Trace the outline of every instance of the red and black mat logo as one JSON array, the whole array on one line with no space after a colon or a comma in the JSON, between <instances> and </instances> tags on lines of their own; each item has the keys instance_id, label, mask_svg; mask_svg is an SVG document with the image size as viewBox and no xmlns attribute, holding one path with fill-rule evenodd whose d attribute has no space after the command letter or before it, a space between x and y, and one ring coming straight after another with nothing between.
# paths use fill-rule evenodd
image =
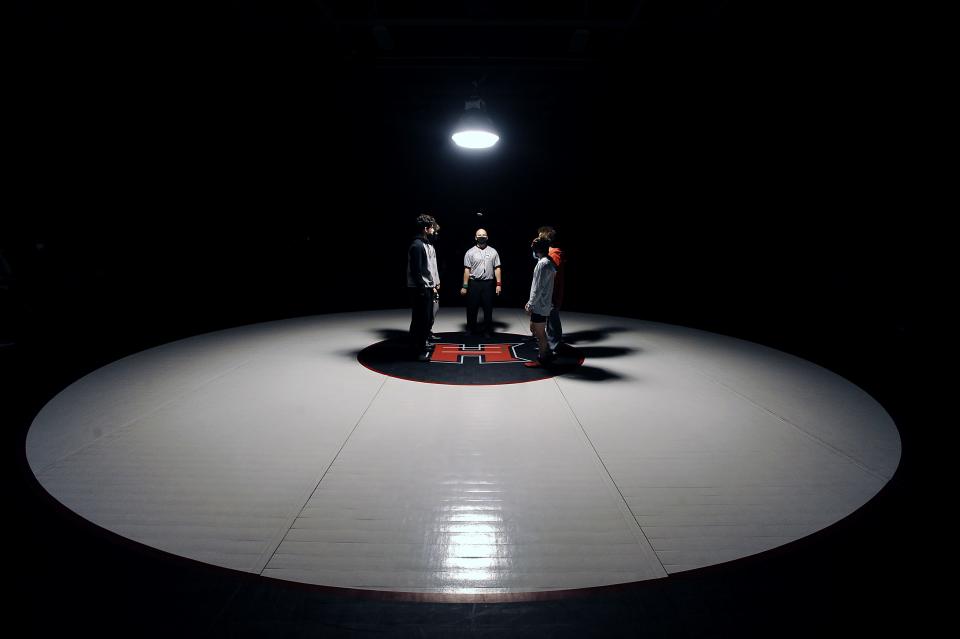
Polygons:
<instances>
[{"instance_id":1,"label":"red and black mat logo","mask_svg":"<svg viewBox=\"0 0 960 639\"><path fill-rule=\"evenodd\" d=\"M484 343L474 346L461 343L437 343L430 354L430 361L437 363L447 363L464 364L464 358L477 358L478 364L507 364L531 361L516 355L516 348L523 345L522 341L515 343Z\"/></svg>"},{"instance_id":2,"label":"red and black mat logo","mask_svg":"<svg viewBox=\"0 0 960 639\"><path fill-rule=\"evenodd\" d=\"M488 385L518 383L541 380L569 372L583 363L583 356L573 348L566 347L545 367L530 368L524 364L538 359L537 345L523 336L512 334L494 334L492 338L475 337L462 333L443 333L441 341L433 346L428 361L418 361L408 342L402 337L391 338L371 345L361 351L358 356L359 362L371 370L397 378L430 383L462 385Z\"/></svg>"}]
</instances>

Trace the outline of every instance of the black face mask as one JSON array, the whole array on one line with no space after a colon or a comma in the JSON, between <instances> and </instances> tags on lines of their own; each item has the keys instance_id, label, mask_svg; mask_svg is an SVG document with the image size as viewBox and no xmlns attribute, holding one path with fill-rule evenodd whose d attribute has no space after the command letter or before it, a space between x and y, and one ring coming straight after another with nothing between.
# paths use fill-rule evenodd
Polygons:
<instances>
[{"instance_id":1,"label":"black face mask","mask_svg":"<svg viewBox=\"0 0 960 639\"><path fill-rule=\"evenodd\" d=\"M476 242L478 245L483 246L487 244L488 239L487 238L483 238L481 239L477 239Z\"/></svg>"}]
</instances>

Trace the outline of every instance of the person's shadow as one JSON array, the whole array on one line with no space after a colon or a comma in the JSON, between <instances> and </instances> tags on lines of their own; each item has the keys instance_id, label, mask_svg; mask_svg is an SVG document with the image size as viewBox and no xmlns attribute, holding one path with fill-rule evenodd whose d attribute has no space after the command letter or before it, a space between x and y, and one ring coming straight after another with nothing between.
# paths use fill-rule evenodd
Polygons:
<instances>
[{"instance_id":1,"label":"person's shadow","mask_svg":"<svg viewBox=\"0 0 960 639\"><path fill-rule=\"evenodd\" d=\"M614 326L573 332L563 334L563 341L570 344L578 344L586 342L596 342L601 341L614 334L628 330L623 327Z\"/></svg>"},{"instance_id":2,"label":"person's shadow","mask_svg":"<svg viewBox=\"0 0 960 639\"><path fill-rule=\"evenodd\" d=\"M617 357L627 355L642 350L638 348L607 346L586 346L584 347L575 347L578 352L586 358L593 359Z\"/></svg>"},{"instance_id":3,"label":"person's shadow","mask_svg":"<svg viewBox=\"0 0 960 639\"><path fill-rule=\"evenodd\" d=\"M493 330L496 332L502 332L510 326L508 323L500 321L495 320L492 322ZM467 326L466 322L464 322L458 325L463 333L467 331ZM478 327L482 325L482 321L478 318Z\"/></svg>"},{"instance_id":4,"label":"person's shadow","mask_svg":"<svg viewBox=\"0 0 960 639\"><path fill-rule=\"evenodd\" d=\"M586 381L599 382L614 380L622 380L631 379L624 375L598 367L585 365L581 365L563 373L565 377Z\"/></svg>"},{"instance_id":5,"label":"person's shadow","mask_svg":"<svg viewBox=\"0 0 960 639\"><path fill-rule=\"evenodd\" d=\"M574 347L575 351L586 360L618 357L640 352L640 348L613 346L584 346L583 344L602 341L614 334L628 331L627 327L609 326L594 329L575 331L563 334L563 342ZM564 377L586 381L598 382L629 379L628 376L596 366L588 365L581 365L564 373Z\"/></svg>"},{"instance_id":6,"label":"person's shadow","mask_svg":"<svg viewBox=\"0 0 960 639\"><path fill-rule=\"evenodd\" d=\"M409 336L409 331L389 328L385 328L381 329L378 329L374 331L382 340L406 340Z\"/></svg>"}]
</instances>

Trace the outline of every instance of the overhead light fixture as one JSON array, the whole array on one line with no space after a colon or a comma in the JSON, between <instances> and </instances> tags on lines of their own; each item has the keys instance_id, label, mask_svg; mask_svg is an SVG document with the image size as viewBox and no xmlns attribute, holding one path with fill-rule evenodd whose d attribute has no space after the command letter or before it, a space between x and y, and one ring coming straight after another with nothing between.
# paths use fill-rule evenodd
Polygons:
<instances>
[{"instance_id":1,"label":"overhead light fixture","mask_svg":"<svg viewBox=\"0 0 960 639\"><path fill-rule=\"evenodd\" d=\"M474 82L475 94L465 102L465 110L459 120L455 131L451 137L455 144L463 148L472 149L485 149L494 146L500 139L495 126L487 114L485 102L479 95L479 82Z\"/></svg>"}]
</instances>

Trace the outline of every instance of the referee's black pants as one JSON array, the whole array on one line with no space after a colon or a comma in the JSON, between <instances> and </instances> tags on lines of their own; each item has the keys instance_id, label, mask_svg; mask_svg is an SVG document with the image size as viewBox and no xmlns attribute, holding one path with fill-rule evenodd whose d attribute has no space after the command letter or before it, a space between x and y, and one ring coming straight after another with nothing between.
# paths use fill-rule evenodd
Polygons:
<instances>
[{"instance_id":1,"label":"referee's black pants","mask_svg":"<svg viewBox=\"0 0 960 639\"><path fill-rule=\"evenodd\" d=\"M496 283L494 279L478 280L471 279L468 284L467 295L467 331L476 333L477 329L477 317L478 309L482 307L484 314L483 326L481 330L485 333L492 332L493 326L492 314Z\"/></svg>"}]
</instances>

